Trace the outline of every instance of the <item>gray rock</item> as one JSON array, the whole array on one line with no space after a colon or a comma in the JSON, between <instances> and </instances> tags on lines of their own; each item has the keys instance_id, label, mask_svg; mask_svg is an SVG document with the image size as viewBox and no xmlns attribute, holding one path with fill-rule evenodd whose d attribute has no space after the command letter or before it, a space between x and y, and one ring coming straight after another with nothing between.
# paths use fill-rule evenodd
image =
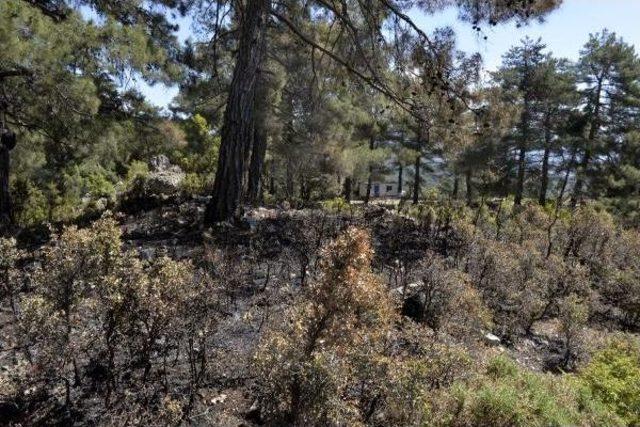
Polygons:
<instances>
[{"instance_id":1,"label":"gray rock","mask_svg":"<svg viewBox=\"0 0 640 427\"><path fill-rule=\"evenodd\" d=\"M144 184L144 192L148 195L156 195L162 197L174 195L180 192L182 182L185 178L185 174L180 167L176 165L172 165L167 157L163 155L153 157L150 161L150 166L151 170L146 177Z\"/></svg>"},{"instance_id":2,"label":"gray rock","mask_svg":"<svg viewBox=\"0 0 640 427\"><path fill-rule=\"evenodd\" d=\"M168 169L172 166L167 156L160 154L162 155L153 156L150 160L149 164L152 172L160 172L164 171Z\"/></svg>"},{"instance_id":3,"label":"gray rock","mask_svg":"<svg viewBox=\"0 0 640 427\"><path fill-rule=\"evenodd\" d=\"M486 333L484 336L484 342L488 344L494 346L500 345L501 341L500 338L495 335L491 333Z\"/></svg>"}]
</instances>

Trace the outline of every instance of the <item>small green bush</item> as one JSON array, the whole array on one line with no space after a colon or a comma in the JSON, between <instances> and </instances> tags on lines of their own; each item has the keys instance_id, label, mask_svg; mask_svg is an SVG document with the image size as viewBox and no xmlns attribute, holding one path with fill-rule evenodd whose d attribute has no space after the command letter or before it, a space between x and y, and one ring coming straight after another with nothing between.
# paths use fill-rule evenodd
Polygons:
<instances>
[{"instance_id":1,"label":"small green bush","mask_svg":"<svg viewBox=\"0 0 640 427\"><path fill-rule=\"evenodd\" d=\"M19 225L28 227L42 223L48 219L49 208L46 193L31 181L20 181L15 184L13 191L15 206L14 205L16 221Z\"/></svg>"},{"instance_id":2,"label":"small green bush","mask_svg":"<svg viewBox=\"0 0 640 427\"><path fill-rule=\"evenodd\" d=\"M580 380L586 385L593 396L622 418L627 425L640 425L640 346L637 341L625 340L615 340L607 347L596 354L592 360L579 374Z\"/></svg>"},{"instance_id":3,"label":"small green bush","mask_svg":"<svg viewBox=\"0 0 640 427\"><path fill-rule=\"evenodd\" d=\"M506 357L501 356L489 362L485 373L466 383L459 383L448 389L434 395L430 405L431 425L462 426L553 426L599 425L621 426L625 424L610 408L593 400L590 391L569 375L557 376L527 371L519 368L515 363Z\"/></svg>"},{"instance_id":4,"label":"small green bush","mask_svg":"<svg viewBox=\"0 0 640 427\"><path fill-rule=\"evenodd\" d=\"M322 202L322 207L328 211L337 213L342 212L348 209L350 205L349 204L344 197L336 197Z\"/></svg>"},{"instance_id":5,"label":"small green bush","mask_svg":"<svg viewBox=\"0 0 640 427\"><path fill-rule=\"evenodd\" d=\"M146 162L133 160L130 164L126 174L125 183L127 188L139 177L146 177L149 172L149 168Z\"/></svg>"}]
</instances>

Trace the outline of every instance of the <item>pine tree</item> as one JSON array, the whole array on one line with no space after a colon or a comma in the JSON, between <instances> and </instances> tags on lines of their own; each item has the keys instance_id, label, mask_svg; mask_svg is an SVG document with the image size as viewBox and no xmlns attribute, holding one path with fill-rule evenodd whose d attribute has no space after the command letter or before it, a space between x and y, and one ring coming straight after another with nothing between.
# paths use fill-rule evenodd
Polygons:
<instances>
[{"instance_id":1,"label":"pine tree","mask_svg":"<svg viewBox=\"0 0 640 427\"><path fill-rule=\"evenodd\" d=\"M594 179L598 171L604 167L599 156L604 153L607 157L613 157L611 151L617 151L622 137L633 122L637 123L637 110L635 104L638 97L637 90L634 86L640 74L640 62L632 46L626 43L614 33L605 30L591 36L581 52L581 57L578 63L578 81L581 91L587 125L587 130L582 142L580 158L576 173L576 179L571 201L573 207L587 194L597 195L598 187L607 186L598 179Z\"/></svg>"},{"instance_id":2,"label":"pine tree","mask_svg":"<svg viewBox=\"0 0 640 427\"><path fill-rule=\"evenodd\" d=\"M513 133L509 138L513 140L516 153L516 178L514 204L520 205L524 196L525 183L527 164L527 153L533 146L540 136L538 130L535 126L536 112L536 107L543 97L543 88L544 66L545 62L549 61L549 55L543 52L546 47L540 40L534 41L526 37L519 46L511 48L503 58L503 64L498 72L494 74L494 78L503 90L504 96L511 102L520 108L520 117Z\"/></svg>"}]
</instances>

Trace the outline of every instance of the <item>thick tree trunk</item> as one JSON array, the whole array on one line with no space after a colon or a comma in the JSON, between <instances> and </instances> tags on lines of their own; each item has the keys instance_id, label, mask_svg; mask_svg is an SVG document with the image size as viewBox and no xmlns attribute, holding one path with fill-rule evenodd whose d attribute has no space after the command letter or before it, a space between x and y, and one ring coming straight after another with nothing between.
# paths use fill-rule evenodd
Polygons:
<instances>
[{"instance_id":1,"label":"thick tree trunk","mask_svg":"<svg viewBox=\"0 0 640 427\"><path fill-rule=\"evenodd\" d=\"M262 174L267 145L267 138L266 133L261 123L255 128L249 173L249 182L248 193L249 199L252 205L255 206L259 203L260 199L261 186L260 185Z\"/></svg>"},{"instance_id":2,"label":"thick tree trunk","mask_svg":"<svg viewBox=\"0 0 640 427\"><path fill-rule=\"evenodd\" d=\"M343 196L346 201L349 202L351 201L352 189L352 180L351 176L347 176L345 179L344 183Z\"/></svg>"},{"instance_id":3,"label":"thick tree trunk","mask_svg":"<svg viewBox=\"0 0 640 427\"><path fill-rule=\"evenodd\" d=\"M12 203L9 185L10 159L10 149L0 142L0 230L6 226L13 223Z\"/></svg>"},{"instance_id":4,"label":"thick tree trunk","mask_svg":"<svg viewBox=\"0 0 640 427\"><path fill-rule=\"evenodd\" d=\"M249 170L248 194L249 200L254 207L261 201L261 185L267 145L266 119L267 97L268 96L266 83L264 78L259 78L257 83L255 103L255 124L254 135L251 153L251 158ZM263 43L266 43L266 37L263 37ZM266 45L260 50L264 52Z\"/></svg>"},{"instance_id":5,"label":"thick tree trunk","mask_svg":"<svg viewBox=\"0 0 640 427\"><path fill-rule=\"evenodd\" d=\"M366 190L364 198L364 203L366 206L369 202L371 193L372 183L372 176L370 172L368 176Z\"/></svg>"},{"instance_id":6,"label":"thick tree trunk","mask_svg":"<svg viewBox=\"0 0 640 427\"><path fill-rule=\"evenodd\" d=\"M230 219L239 214L239 210L245 199L247 188L248 162L254 140L256 84L258 80L259 70L264 55L265 45L267 13L270 4L269 0L248 0L241 18L239 34L239 46L221 131L221 144L216 175L212 197L205 214L205 222L209 224Z\"/></svg>"},{"instance_id":7,"label":"thick tree trunk","mask_svg":"<svg viewBox=\"0 0 640 427\"><path fill-rule=\"evenodd\" d=\"M304 175L300 175L300 199L304 202L308 202L310 199L310 192L308 184L306 179Z\"/></svg>"},{"instance_id":8,"label":"thick tree trunk","mask_svg":"<svg viewBox=\"0 0 640 427\"><path fill-rule=\"evenodd\" d=\"M422 155L418 154L415 159L414 169L415 169L414 179L413 192L413 201L412 199L413 204L418 204L419 200L420 190L420 180L421 156Z\"/></svg>"}]
</instances>

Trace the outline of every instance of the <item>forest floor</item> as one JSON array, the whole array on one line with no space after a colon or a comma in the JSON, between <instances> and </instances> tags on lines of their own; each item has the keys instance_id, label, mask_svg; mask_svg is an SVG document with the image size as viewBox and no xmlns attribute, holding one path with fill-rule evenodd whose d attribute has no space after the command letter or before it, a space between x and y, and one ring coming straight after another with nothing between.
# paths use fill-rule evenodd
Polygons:
<instances>
[{"instance_id":1,"label":"forest floor","mask_svg":"<svg viewBox=\"0 0 640 427\"><path fill-rule=\"evenodd\" d=\"M217 375L209 379L208 384L201 393L204 403L200 414L194 415L193 422L226 426L251 425L253 400L251 396L251 360L264 331L272 321L279 321L300 288L300 273L294 266L296 262L296 248L288 247L298 245L289 233L300 226L291 222L304 221L308 216L328 215L342 227L354 223L370 229L378 255L383 264L389 261L387 252L389 235L397 232L391 224L400 219L404 223L406 238L405 243L409 250L421 251L420 231L414 220L396 214L387 201L381 201L364 214L364 218L353 217L349 214L327 214L321 211L260 209L248 213L246 227L223 226L217 230L203 230L202 223L205 200L195 200L178 205L165 206L134 215L128 215L121 218L125 245L138 251L143 259L150 259L162 253L176 259L197 261L208 257L214 248L226 247L229 260L245 281L228 294L228 307L221 318L211 349ZM550 362L560 357L562 344L556 319L536 323L531 334L512 345L485 340L485 331L478 331L478 339L486 345L484 351L490 354L506 353L520 365L534 371L545 371ZM266 240L269 247L256 250L256 240ZM585 335L594 339L602 335L596 330L588 330ZM387 279L387 273L382 267L380 274ZM303 242L300 247L305 248L309 242ZM284 256L274 256L275 251Z\"/></svg>"},{"instance_id":2,"label":"forest floor","mask_svg":"<svg viewBox=\"0 0 640 427\"><path fill-rule=\"evenodd\" d=\"M358 225L370 230L376 252L375 271L394 288L392 274L385 266L392 265L399 246L405 254L423 254L428 244L416 221L381 206L368 207L359 215L331 213L320 210L281 210L260 208L246 214L244 226L221 225L213 229L205 230L202 225L205 199L194 199L183 203L163 206L134 214L116 213L123 235L124 248L136 250L144 261L165 255L178 260L189 260L197 266L212 266L225 281L216 331L208 345L208 359L213 366L200 391L200 400L192 413L192 422L197 425L238 426L255 424L256 411L252 390L252 361L263 334L275 322L281 322L284 314L306 281L313 280L313 265L316 261L311 254L336 231L350 225ZM477 331L477 340L486 354L506 353L522 366L535 371L543 371L550 360L559 357L562 346L555 321L537 322L531 334L512 345L486 340L488 331ZM1 312L0 324L10 324L10 312ZM11 365L5 360L9 352L0 352L0 365ZM598 331L589 331L590 335L597 336ZM304 272L309 271L309 276L302 279ZM90 408L91 401L82 403Z\"/></svg>"}]
</instances>

